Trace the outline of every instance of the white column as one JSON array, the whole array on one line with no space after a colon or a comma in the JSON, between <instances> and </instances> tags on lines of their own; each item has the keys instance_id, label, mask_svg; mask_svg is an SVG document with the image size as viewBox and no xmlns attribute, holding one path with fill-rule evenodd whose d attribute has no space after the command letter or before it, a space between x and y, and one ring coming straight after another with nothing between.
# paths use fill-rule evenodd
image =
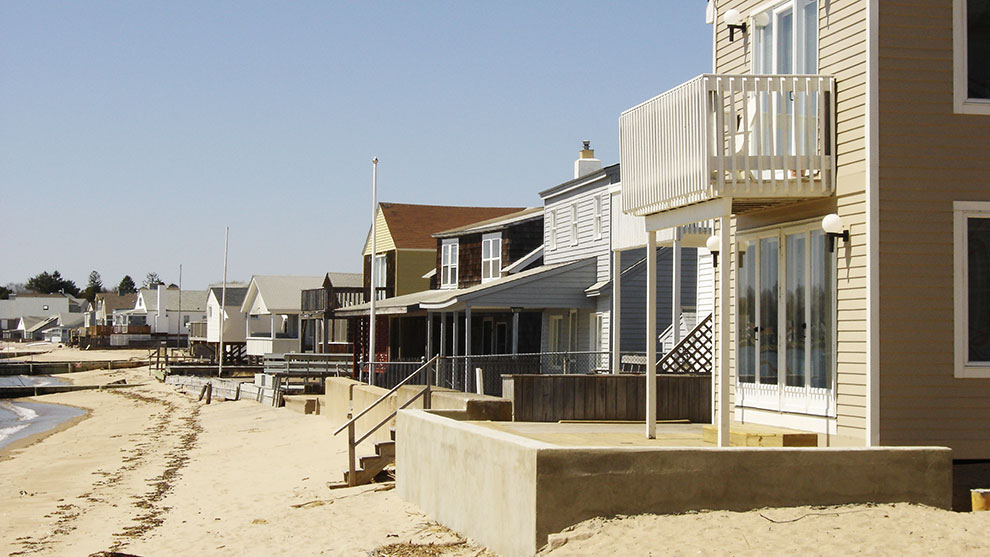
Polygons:
<instances>
[{"instance_id":1,"label":"white column","mask_svg":"<svg viewBox=\"0 0 990 557\"><path fill-rule=\"evenodd\" d=\"M447 312L440 312L440 344L438 352L440 356L446 356L447 322Z\"/></svg>"},{"instance_id":2,"label":"white column","mask_svg":"<svg viewBox=\"0 0 990 557\"><path fill-rule=\"evenodd\" d=\"M718 275L718 298L719 302L718 313L718 335L717 352L719 361L718 432L718 443L720 447L728 447L730 443L729 432L730 427L729 404L729 344L730 340L729 319L729 281L730 259L730 225L728 216L724 216L719 219L719 232L721 240L720 254L721 258Z\"/></svg>"},{"instance_id":3,"label":"white column","mask_svg":"<svg viewBox=\"0 0 990 557\"><path fill-rule=\"evenodd\" d=\"M457 311L452 312L453 322L453 326L452 330L453 336L453 356L455 356L451 368L451 375L452 387L456 389L457 384L456 379L458 374L457 363L459 360L455 357L460 355L459 315Z\"/></svg>"},{"instance_id":4,"label":"white column","mask_svg":"<svg viewBox=\"0 0 990 557\"><path fill-rule=\"evenodd\" d=\"M470 306L466 306L465 313L465 357L464 380L464 389L467 393L468 381L472 369L471 367L472 343L471 329L472 323L472 311Z\"/></svg>"},{"instance_id":5,"label":"white column","mask_svg":"<svg viewBox=\"0 0 990 557\"><path fill-rule=\"evenodd\" d=\"M656 231L648 231L647 254L647 283L646 302L647 306L646 343L646 437L653 440L656 436L656 317L656 297L657 275L656 248Z\"/></svg>"},{"instance_id":6,"label":"white column","mask_svg":"<svg viewBox=\"0 0 990 557\"><path fill-rule=\"evenodd\" d=\"M681 341L680 323L682 310L681 295L681 242L679 229L675 229L672 256L672 306L673 346L675 346Z\"/></svg>"},{"instance_id":7,"label":"white column","mask_svg":"<svg viewBox=\"0 0 990 557\"><path fill-rule=\"evenodd\" d=\"M518 336L519 332L520 312L513 312L512 331L512 354L518 354Z\"/></svg>"},{"instance_id":8,"label":"white column","mask_svg":"<svg viewBox=\"0 0 990 557\"><path fill-rule=\"evenodd\" d=\"M428 311L426 318L426 325L427 329L426 334L426 344L424 353L427 360L429 360L432 356L432 321L433 313Z\"/></svg>"},{"instance_id":9,"label":"white column","mask_svg":"<svg viewBox=\"0 0 990 557\"><path fill-rule=\"evenodd\" d=\"M621 264L621 251L614 251L612 256L613 258L612 271L612 310L610 318L610 325L611 331L610 338L612 345L612 373L616 374L620 372L621 344L621 273L622 269Z\"/></svg>"}]
</instances>

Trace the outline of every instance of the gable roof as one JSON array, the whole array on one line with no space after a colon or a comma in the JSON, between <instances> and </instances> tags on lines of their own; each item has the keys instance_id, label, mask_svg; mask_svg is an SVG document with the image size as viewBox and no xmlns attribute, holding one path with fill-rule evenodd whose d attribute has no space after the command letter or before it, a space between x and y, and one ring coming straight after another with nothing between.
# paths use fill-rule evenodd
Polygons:
<instances>
[{"instance_id":1,"label":"gable roof","mask_svg":"<svg viewBox=\"0 0 990 557\"><path fill-rule=\"evenodd\" d=\"M260 296L264 302L265 306L270 313L289 312L301 312L301 291L306 290L320 288L326 276L287 276L257 275L252 278L240 310L244 313L249 313L256 297Z\"/></svg>"},{"instance_id":2,"label":"gable roof","mask_svg":"<svg viewBox=\"0 0 990 557\"><path fill-rule=\"evenodd\" d=\"M359 273L328 272L326 278L334 288L359 288L363 289L363 275Z\"/></svg>"},{"instance_id":3,"label":"gable roof","mask_svg":"<svg viewBox=\"0 0 990 557\"><path fill-rule=\"evenodd\" d=\"M181 290L181 308L183 312L206 311L206 307L208 291L204 290ZM139 292L142 296L146 310L150 312L158 310L158 302L157 289L143 288ZM180 290L175 288L170 288L164 290L164 297L167 311L179 311L179 306Z\"/></svg>"},{"instance_id":4,"label":"gable roof","mask_svg":"<svg viewBox=\"0 0 990 557\"><path fill-rule=\"evenodd\" d=\"M495 231L504 229L514 224L535 220L542 219L544 209L542 206L529 208L498 217L478 222L472 223L459 227L435 233L431 236L435 238L448 238L458 236Z\"/></svg>"},{"instance_id":5,"label":"gable roof","mask_svg":"<svg viewBox=\"0 0 990 557\"><path fill-rule=\"evenodd\" d=\"M474 207L425 205L390 203L383 202L379 204L379 209L391 235L392 241L397 249L436 249L436 240L432 237L433 233L487 220L523 210L523 207ZM370 231L366 244L366 253L370 242Z\"/></svg>"},{"instance_id":6,"label":"gable roof","mask_svg":"<svg viewBox=\"0 0 990 557\"><path fill-rule=\"evenodd\" d=\"M137 293L132 293L121 295L114 292L104 292L96 295L96 302L103 301L104 310L107 314L111 314L115 309L129 309L134 307L137 297Z\"/></svg>"},{"instance_id":7,"label":"gable roof","mask_svg":"<svg viewBox=\"0 0 990 557\"><path fill-rule=\"evenodd\" d=\"M223 286L211 286L210 290L219 304L222 299L226 307L236 306L240 308L248 291L248 285L232 285L228 284L226 288L226 299L223 298Z\"/></svg>"}]
</instances>

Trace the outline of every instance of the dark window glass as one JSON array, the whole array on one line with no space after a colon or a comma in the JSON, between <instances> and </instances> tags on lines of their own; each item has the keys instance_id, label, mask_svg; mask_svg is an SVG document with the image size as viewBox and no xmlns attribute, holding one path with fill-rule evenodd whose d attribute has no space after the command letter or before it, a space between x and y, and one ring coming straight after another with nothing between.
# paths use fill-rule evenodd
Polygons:
<instances>
[{"instance_id":1,"label":"dark window glass","mask_svg":"<svg viewBox=\"0 0 990 557\"><path fill-rule=\"evenodd\" d=\"M968 358L969 362L990 362L990 218L969 218L967 223L968 265L968 326L969 342Z\"/></svg>"},{"instance_id":2,"label":"dark window glass","mask_svg":"<svg viewBox=\"0 0 990 557\"><path fill-rule=\"evenodd\" d=\"M968 78L968 98L981 99L990 99L990 0L967 0L967 56Z\"/></svg>"}]
</instances>

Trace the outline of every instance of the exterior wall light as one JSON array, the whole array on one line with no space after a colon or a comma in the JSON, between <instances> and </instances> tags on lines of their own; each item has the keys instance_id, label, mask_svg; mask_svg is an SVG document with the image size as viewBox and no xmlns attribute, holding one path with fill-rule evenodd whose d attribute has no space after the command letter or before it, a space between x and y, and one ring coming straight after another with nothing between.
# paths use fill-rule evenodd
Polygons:
<instances>
[{"instance_id":1,"label":"exterior wall light","mask_svg":"<svg viewBox=\"0 0 990 557\"><path fill-rule=\"evenodd\" d=\"M827 242L827 248L830 254L834 252L834 243L836 238L841 238L844 242L848 242L850 238L849 231L845 229L843 221L838 215L833 213L826 216L822 219L822 228L826 234Z\"/></svg>"},{"instance_id":2,"label":"exterior wall light","mask_svg":"<svg viewBox=\"0 0 990 557\"><path fill-rule=\"evenodd\" d=\"M710 251L713 257L713 268L718 268L718 255L720 250L721 242L721 238L717 235L712 235L707 239L706 244L707 249Z\"/></svg>"},{"instance_id":3,"label":"exterior wall light","mask_svg":"<svg viewBox=\"0 0 990 557\"><path fill-rule=\"evenodd\" d=\"M737 30L745 35L747 27L747 25L739 11L733 8L726 11L723 17L723 20L730 32L730 42L734 41L734 34Z\"/></svg>"}]
</instances>

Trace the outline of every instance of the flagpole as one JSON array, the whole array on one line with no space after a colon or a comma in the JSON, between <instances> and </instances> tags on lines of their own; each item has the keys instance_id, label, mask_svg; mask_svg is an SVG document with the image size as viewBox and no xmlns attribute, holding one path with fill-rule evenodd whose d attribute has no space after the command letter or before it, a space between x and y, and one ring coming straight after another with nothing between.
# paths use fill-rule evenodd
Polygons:
<instances>
[{"instance_id":1,"label":"flagpole","mask_svg":"<svg viewBox=\"0 0 990 557\"><path fill-rule=\"evenodd\" d=\"M223 277L221 298L220 317L219 344L219 358L218 377L222 376L223 361L225 353L224 348L224 339L225 305L227 278L227 260L228 250L229 226L225 226L225 235L223 269Z\"/></svg>"},{"instance_id":2,"label":"flagpole","mask_svg":"<svg viewBox=\"0 0 990 557\"><path fill-rule=\"evenodd\" d=\"M370 309L369 320L370 324L369 329L369 366L368 383L373 385L373 374L375 358L375 333L376 299L377 295L376 288L376 232L377 210L377 168L378 160L375 156L373 165L372 203L373 207L371 233L370 281Z\"/></svg>"}]
</instances>

